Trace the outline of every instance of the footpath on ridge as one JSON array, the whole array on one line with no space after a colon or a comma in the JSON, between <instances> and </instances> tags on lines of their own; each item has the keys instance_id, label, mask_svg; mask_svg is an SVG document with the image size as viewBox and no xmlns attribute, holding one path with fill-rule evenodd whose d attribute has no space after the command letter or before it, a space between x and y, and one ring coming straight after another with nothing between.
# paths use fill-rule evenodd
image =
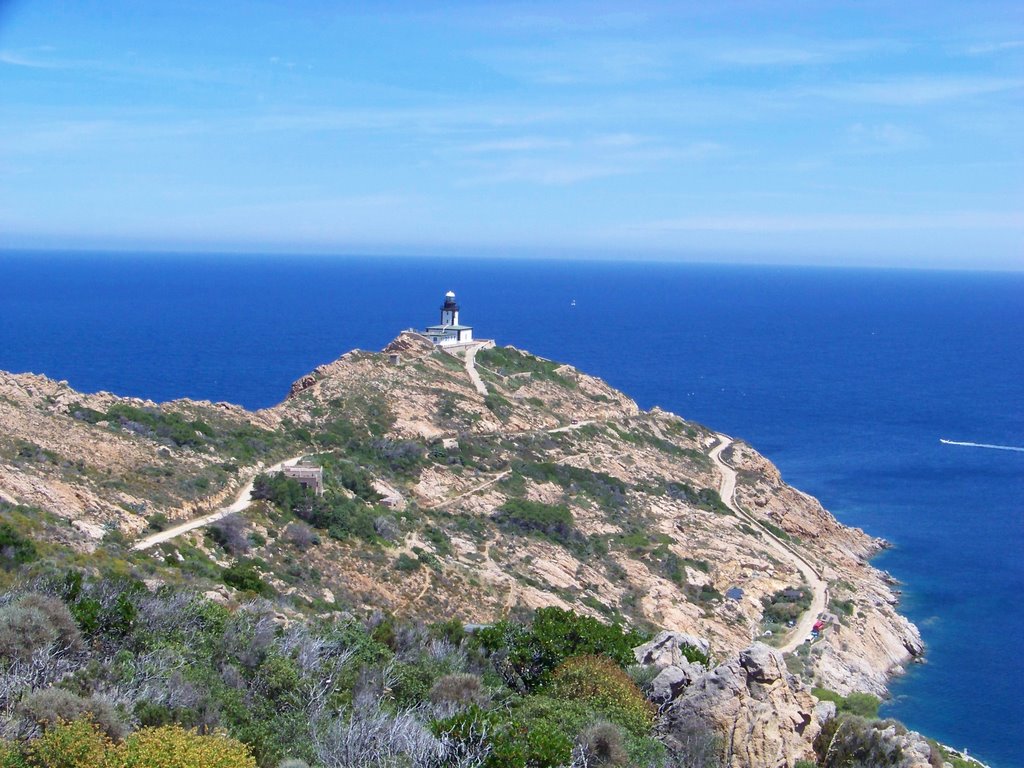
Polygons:
<instances>
[{"instance_id":1,"label":"footpath on ridge","mask_svg":"<svg viewBox=\"0 0 1024 768\"><path fill-rule=\"evenodd\" d=\"M232 503L211 513L185 522L143 538L133 544L132 550L143 550L168 541L190 531L203 527L230 515L245 510L252 502L253 480L250 480L241 490ZM262 471L269 473L280 472L284 466L294 466L307 454L303 454L277 463Z\"/></svg>"},{"instance_id":2,"label":"footpath on ridge","mask_svg":"<svg viewBox=\"0 0 1024 768\"><path fill-rule=\"evenodd\" d=\"M487 397L489 392L479 373L476 369L475 362L476 353L482 349L494 347L494 341L486 341L475 345L467 349L465 355L465 368L474 387L480 395Z\"/></svg>"},{"instance_id":3,"label":"footpath on ridge","mask_svg":"<svg viewBox=\"0 0 1024 768\"><path fill-rule=\"evenodd\" d=\"M790 639L777 649L783 653L792 653L802 644L810 634L816 622L827 606L827 584L812 565L797 552L752 515L741 508L735 497L737 472L722 459L721 453L734 442L731 438L718 432L719 441L709 454L722 473L720 495L725 505L742 519L755 526L767 537L768 543L781 557L791 563L802 575L813 591L812 604L801 616L796 625L790 632Z\"/></svg>"}]
</instances>

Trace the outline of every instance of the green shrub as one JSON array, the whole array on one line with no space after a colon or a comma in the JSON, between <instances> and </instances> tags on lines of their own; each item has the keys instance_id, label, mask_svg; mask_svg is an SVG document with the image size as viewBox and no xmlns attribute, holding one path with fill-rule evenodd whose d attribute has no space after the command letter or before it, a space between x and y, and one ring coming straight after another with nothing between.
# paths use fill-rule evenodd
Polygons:
<instances>
[{"instance_id":1,"label":"green shrub","mask_svg":"<svg viewBox=\"0 0 1024 768\"><path fill-rule=\"evenodd\" d=\"M812 695L823 701L830 701L836 704L837 712L850 714L869 719L877 718L881 700L872 694L859 692L851 692L848 696L844 697L836 692L828 689L816 687L812 689Z\"/></svg>"},{"instance_id":2,"label":"green shrub","mask_svg":"<svg viewBox=\"0 0 1024 768\"><path fill-rule=\"evenodd\" d=\"M901 765L904 757L900 743L885 731L895 725L896 737L906 734L906 728L894 721L869 720L850 714L844 714L826 722L814 742L814 748L819 758L819 767L824 768L878 768Z\"/></svg>"},{"instance_id":3,"label":"green shrub","mask_svg":"<svg viewBox=\"0 0 1024 768\"><path fill-rule=\"evenodd\" d=\"M502 376L525 373L531 374L531 378L553 382L568 389L574 389L577 385L576 381L568 377L561 375L556 372L560 365L551 361L543 360L527 353L509 347L480 350L477 354L476 360L481 366L495 371Z\"/></svg>"},{"instance_id":4,"label":"green shrub","mask_svg":"<svg viewBox=\"0 0 1024 768\"><path fill-rule=\"evenodd\" d=\"M578 540L582 541L574 526L574 521L571 511L565 505L550 505L539 502L513 498L508 500L498 508L494 516L495 521L503 528L527 535L534 535L543 537L564 545L570 545Z\"/></svg>"},{"instance_id":5,"label":"green shrub","mask_svg":"<svg viewBox=\"0 0 1024 768\"><path fill-rule=\"evenodd\" d=\"M168 440L178 446L199 447L205 444L205 437L213 437L213 432L210 426L200 420L190 421L178 413L163 411L159 408L139 408L121 403L116 403L107 412L104 419L114 424L119 424L122 428L148 437Z\"/></svg>"},{"instance_id":6,"label":"green shrub","mask_svg":"<svg viewBox=\"0 0 1024 768\"><path fill-rule=\"evenodd\" d=\"M550 683L544 688L548 695L564 701L572 701L584 704L637 736L644 736L649 732L656 714L656 709L622 668L606 657L587 655L570 658L552 672Z\"/></svg>"},{"instance_id":7,"label":"green shrub","mask_svg":"<svg viewBox=\"0 0 1024 768\"><path fill-rule=\"evenodd\" d=\"M805 588L788 587L762 599L764 620L781 624L799 618L800 615L810 607L812 600L811 589Z\"/></svg>"},{"instance_id":8,"label":"green shrub","mask_svg":"<svg viewBox=\"0 0 1024 768\"><path fill-rule=\"evenodd\" d=\"M597 472L568 465L546 462L533 463L517 461L513 463L513 470L520 475L531 479L539 483L550 482L560 486L571 494L584 493L596 502L604 511L613 512L629 505L626 496L628 487L625 483L603 472Z\"/></svg>"},{"instance_id":9,"label":"green shrub","mask_svg":"<svg viewBox=\"0 0 1024 768\"><path fill-rule=\"evenodd\" d=\"M81 644L80 632L67 607L57 598L30 593L16 602L0 607L0 658L9 661L27 661L35 651L54 645L59 651L78 650Z\"/></svg>"},{"instance_id":10,"label":"green shrub","mask_svg":"<svg viewBox=\"0 0 1024 768\"><path fill-rule=\"evenodd\" d=\"M469 746L483 742L487 750L487 756L482 765L486 768L521 768L526 765L535 768L558 768L567 764L571 757L573 741L557 723L547 718L530 718L523 720L518 715L510 717L507 713L483 710L475 705L451 717L432 723L434 733Z\"/></svg>"},{"instance_id":11,"label":"green shrub","mask_svg":"<svg viewBox=\"0 0 1024 768\"><path fill-rule=\"evenodd\" d=\"M19 702L18 709L20 715L46 729L56 726L61 723L84 719L89 720L100 732L113 739L121 739L128 730L110 702L95 697L87 699L67 690L52 687L31 692Z\"/></svg>"},{"instance_id":12,"label":"green shrub","mask_svg":"<svg viewBox=\"0 0 1024 768\"><path fill-rule=\"evenodd\" d=\"M241 591L250 591L262 596L270 596L275 592L270 585L263 581L254 564L250 561L240 561L225 569L222 573L222 579L224 583Z\"/></svg>"},{"instance_id":13,"label":"green shrub","mask_svg":"<svg viewBox=\"0 0 1024 768\"><path fill-rule=\"evenodd\" d=\"M402 572L410 572L416 570L422 566L422 562L417 558L411 557L405 552L399 554L394 563L395 570Z\"/></svg>"},{"instance_id":14,"label":"green shrub","mask_svg":"<svg viewBox=\"0 0 1024 768\"><path fill-rule=\"evenodd\" d=\"M28 538L20 534L9 524L5 522L0 524L0 568L7 570L12 570L18 566L32 562L39 557L34 543Z\"/></svg>"},{"instance_id":15,"label":"green shrub","mask_svg":"<svg viewBox=\"0 0 1024 768\"><path fill-rule=\"evenodd\" d=\"M665 485L665 491L670 498L684 501L689 504L721 515L732 515L731 511L721 498L717 489L707 488L696 490L686 482L671 482Z\"/></svg>"},{"instance_id":16,"label":"green shrub","mask_svg":"<svg viewBox=\"0 0 1024 768\"><path fill-rule=\"evenodd\" d=\"M427 526L424 530L424 538L431 543L438 554L442 556L453 554L453 549L448 535L439 529L432 526Z\"/></svg>"},{"instance_id":17,"label":"green shrub","mask_svg":"<svg viewBox=\"0 0 1024 768\"><path fill-rule=\"evenodd\" d=\"M432 638L446 640L454 646L459 647L467 635L465 627L461 621L456 618L452 618L445 621L432 624L427 628Z\"/></svg>"},{"instance_id":18,"label":"green shrub","mask_svg":"<svg viewBox=\"0 0 1024 768\"><path fill-rule=\"evenodd\" d=\"M112 742L85 718L67 723L61 723L49 729L40 737L32 741L26 746L24 765L28 768L112 768L121 768L110 760L112 749Z\"/></svg>"},{"instance_id":19,"label":"green shrub","mask_svg":"<svg viewBox=\"0 0 1024 768\"><path fill-rule=\"evenodd\" d=\"M156 532L162 531L166 529L169 523L168 519L166 515L158 512L151 515L147 518L147 529Z\"/></svg>"},{"instance_id":20,"label":"green shrub","mask_svg":"<svg viewBox=\"0 0 1024 768\"><path fill-rule=\"evenodd\" d=\"M500 672L513 687L522 686L530 691L549 681L551 671L568 658L586 654L607 656L617 664L624 667L636 661L632 649L647 639L641 632L603 623L599 620L554 607L538 609L530 625L524 625L513 621L503 620L476 633L475 639L485 649L493 654L500 654Z\"/></svg>"},{"instance_id":21,"label":"green shrub","mask_svg":"<svg viewBox=\"0 0 1024 768\"><path fill-rule=\"evenodd\" d=\"M869 693L856 692L852 692L846 696L844 709L842 710L851 714L866 718L877 718L879 709L881 702L879 698Z\"/></svg>"},{"instance_id":22,"label":"green shrub","mask_svg":"<svg viewBox=\"0 0 1024 768\"><path fill-rule=\"evenodd\" d=\"M849 617L853 615L855 607L853 600L843 600L833 599L829 601L829 606L832 611L838 614Z\"/></svg>"},{"instance_id":23,"label":"green shrub","mask_svg":"<svg viewBox=\"0 0 1024 768\"><path fill-rule=\"evenodd\" d=\"M68 607L76 623L84 634L89 635L100 633L115 635L127 635L131 630L137 615L137 608L133 601L133 596L145 591L145 586L138 582L129 580L117 582L107 582L107 586L119 591L114 596L107 592L104 601L79 588L72 591L76 596Z\"/></svg>"},{"instance_id":24,"label":"green shrub","mask_svg":"<svg viewBox=\"0 0 1024 768\"><path fill-rule=\"evenodd\" d=\"M332 493L319 496L293 479L280 474L268 475L259 475L254 479L252 498L270 501L280 508L295 515L316 528L325 529L332 538L343 540L353 536L372 542L379 539L374 524L376 515L373 509L360 500L350 498L344 495Z\"/></svg>"}]
</instances>

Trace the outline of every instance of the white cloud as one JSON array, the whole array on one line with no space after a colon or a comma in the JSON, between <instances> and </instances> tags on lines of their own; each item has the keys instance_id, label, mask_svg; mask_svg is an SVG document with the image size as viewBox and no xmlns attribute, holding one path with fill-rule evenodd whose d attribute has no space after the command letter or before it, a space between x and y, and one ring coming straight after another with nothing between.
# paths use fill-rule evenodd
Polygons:
<instances>
[{"instance_id":1,"label":"white cloud","mask_svg":"<svg viewBox=\"0 0 1024 768\"><path fill-rule=\"evenodd\" d=\"M463 146L461 151L472 154L518 152L542 151L569 147L571 143L565 140L528 136L522 137L485 141Z\"/></svg>"},{"instance_id":2,"label":"white cloud","mask_svg":"<svg viewBox=\"0 0 1024 768\"><path fill-rule=\"evenodd\" d=\"M854 151L866 154L884 153L901 151L919 148L925 143L922 135L904 127L890 123L871 125L856 123L847 130L847 138Z\"/></svg>"},{"instance_id":3,"label":"white cloud","mask_svg":"<svg viewBox=\"0 0 1024 768\"><path fill-rule=\"evenodd\" d=\"M615 133L595 136L591 141L595 146L608 147L634 147L650 143L652 140L650 137L631 133Z\"/></svg>"},{"instance_id":4,"label":"white cloud","mask_svg":"<svg viewBox=\"0 0 1024 768\"><path fill-rule=\"evenodd\" d=\"M568 186L592 180L631 173L631 169L620 166L584 163L523 163L464 179L458 182L458 186L470 187L517 183L522 183L546 186Z\"/></svg>"},{"instance_id":5,"label":"white cloud","mask_svg":"<svg viewBox=\"0 0 1024 768\"><path fill-rule=\"evenodd\" d=\"M806 89L799 94L845 101L861 102L897 106L916 106L1016 90L1024 88L1024 79L985 77L918 77L886 80L838 83L826 87Z\"/></svg>"},{"instance_id":6,"label":"white cloud","mask_svg":"<svg viewBox=\"0 0 1024 768\"><path fill-rule=\"evenodd\" d=\"M958 229L1001 229L1024 230L1024 212L986 211L948 211L928 214L808 214L776 215L748 214L692 216L646 223L633 228L670 232L709 232L714 231L772 233L803 232L897 230Z\"/></svg>"},{"instance_id":7,"label":"white cloud","mask_svg":"<svg viewBox=\"0 0 1024 768\"><path fill-rule=\"evenodd\" d=\"M510 77L543 85L574 86L593 85L620 85L626 83L663 79L669 64L668 52L656 44L631 41L598 41L564 44L557 48L534 47L498 48L479 51L476 55L481 62Z\"/></svg>"},{"instance_id":8,"label":"white cloud","mask_svg":"<svg viewBox=\"0 0 1024 768\"><path fill-rule=\"evenodd\" d=\"M1006 51L1024 48L1024 40L1011 40L1009 41L993 42L969 46L966 50L967 55L977 56L995 54L1001 53Z\"/></svg>"},{"instance_id":9,"label":"white cloud","mask_svg":"<svg viewBox=\"0 0 1024 768\"><path fill-rule=\"evenodd\" d=\"M0 63L19 67L37 69L57 69L62 67L61 64L51 61L44 60L24 51L0 50ZM30 49L33 51L47 51L52 50L49 46Z\"/></svg>"}]
</instances>

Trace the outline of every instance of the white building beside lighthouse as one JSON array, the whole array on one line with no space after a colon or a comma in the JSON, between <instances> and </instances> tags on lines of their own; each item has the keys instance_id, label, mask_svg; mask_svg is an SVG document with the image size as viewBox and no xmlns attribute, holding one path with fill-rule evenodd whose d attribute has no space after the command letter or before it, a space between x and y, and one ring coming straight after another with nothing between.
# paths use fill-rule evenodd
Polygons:
<instances>
[{"instance_id":1,"label":"white building beside lighthouse","mask_svg":"<svg viewBox=\"0 0 1024 768\"><path fill-rule=\"evenodd\" d=\"M445 296L444 302L441 307L441 324L428 326L423 333L437 346L447 346L473 342L472 327L460 324L459 319L459 306L455 300L455 295L453 291L448 291Z\"/></svg>"}]
</instances>

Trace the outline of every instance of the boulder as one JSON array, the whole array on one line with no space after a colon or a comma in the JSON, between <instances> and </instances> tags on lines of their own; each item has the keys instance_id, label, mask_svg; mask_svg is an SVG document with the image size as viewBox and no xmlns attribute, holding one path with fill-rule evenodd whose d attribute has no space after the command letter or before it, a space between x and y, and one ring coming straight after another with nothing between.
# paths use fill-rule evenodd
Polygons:
<instances>
[{"instance_id":1,"label":"boulder","mask_svg":"<svg viewBox=\"0 0 1024 768\"><path fill-rule=\"evenodd\" d=\"M682 664L669 666L662 669L651 683L651 699L657 702L662 703L673 700L680 695L685 688L692 684L695 680L706 672L703 666L698 663L688 663L684 660Z\"/></svg>"},{"instance_id":2,"label":"boulder","mask_svg":"<svg viewBox=\"0 0 1024 768\"><path fill-rule=\"evenodd\" d=\"M681 667L689 662L681 649L688 646L700 650L705 656L709 654L710 648L708 641L685 633L670 631L662 631L654 639L634 649L635 656L639 664L661 667L677 666Z\"/></svg>"},{"instance_id":3,"label":"boulder","mask_svg":"<svg viewBox=\"0 0 1024 768\"><path fill-rule=\"evenodd\" d=\"M769 684L781 679L788 675L788 671L781 653L762 643L756 643L739 653L739 663L746 672L748 680L762 684Z\"/></svg>"},{"instance_id":4,"label":"boulder","mask_svg":"<svg viewBox=\"0 0 1024 768\"><path fill-rule=\"evenodd\" d=\"M812 742L820 730L820 722L814 715L816 701L787 671L780 653L760 643L756 643L736 657L699 676L683 689L667 710L663 724L666 733L670 738L677 729L690 734L694 722L699 722L714 730L723 739L724 765L730 768L786 768L801 759L814 760Z\"/></svg>"},{"instance_id":5,"label":"boulder","mask_svg":"<svg viewBox=\"0 0 1024 768\"><path fill-rule=\"evenodd\" d=\"M813 712L815 719L819 724L823 724L836 716L837 710L836 704L831 701L819 701L815 706Z\"/></svg>"}]
</instances>

